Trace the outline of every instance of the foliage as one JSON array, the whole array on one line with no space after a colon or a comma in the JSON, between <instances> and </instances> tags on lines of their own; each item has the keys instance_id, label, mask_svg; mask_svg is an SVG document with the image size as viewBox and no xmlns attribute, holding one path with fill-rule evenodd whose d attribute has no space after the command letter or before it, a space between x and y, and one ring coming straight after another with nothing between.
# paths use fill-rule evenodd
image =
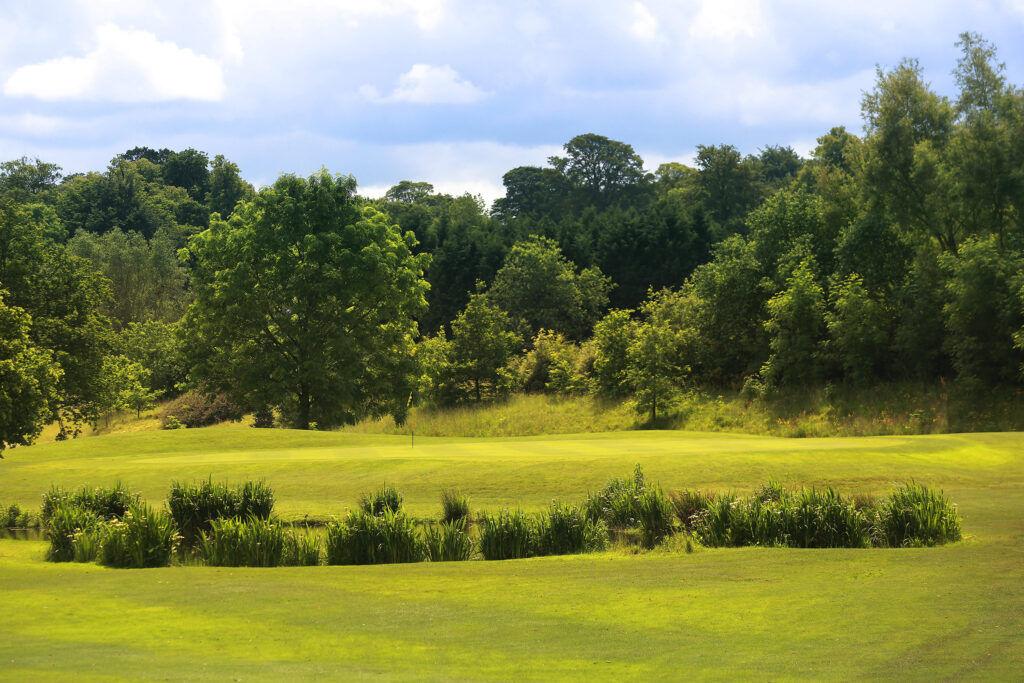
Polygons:
<instances>
[{"instance_id":1,"label":"foliage","mask_svg":"<svg viewBox=\"0 0 1024 683\"><path fill-rule=\"evenodd\" d=\"M95 514L100 519L106 521L121 519L129 509L140 504L139 494L131 492L122 482L117 482L111 487L82 487L73 493L53 485L43 497L40 515L43 526L49 525L51 519L58 509L69 505L77 507Z\"/></svg>"},{"instance_id":2,"label":"foliage","mask_svg":"<svg viewBox=\"0 0 1024 683\"><path fill-rule=\"evenodd\" d=\"M451 523L460 521L464 521L468 524L470 520L470 509L468 496L456 489L446 489L442 491L441 500L442 513L441 520L444 523Z\"/></svg>"},{"instance_id":3,"label":"foliage","mask_svg":"<svg viewBox=\"0 0 1024 683\"><path fill-rule=\"evenodd\" d=\"M284 551L282 563L287 566L320 566L323 553L322 546L322 539L320 535L306 528L304 533L300 533L293 527L284 537Z\"/></svg>"},{"instance_id":4,"label":"foliage","mask_svg":"<svg viewBox=\"0 0 1024 683\"><path fill-rule=\"evenodd\" d=\"M410 518L402 512L395 512L388 509L378 516L360 509L350 511L343 522L330 524L327 529L327 565L355 565L418 562L426 557L426 549Z\"/></svg>"},{"instance_id":5,"label":"foliage","mask_svg":"<svg viewBox=\"0 0 1024 683\"><path fill-rule=\"evenodd\" d=\"M75 560L75 542L78 535L91 533L101 522L101 518L94 512L70 502L62 502L53 507L46 521L45 534L50 544L46 554L46 560L54 562L67 562Z\"/></svg>"},{"instance_id":6,"label":"foliage","mask_svg":"<svg viewBox=\"0 0 1024 683\"><path fill-rule=\"evenodd\" d=\"M824 317L825 307L823 290L816 281L812 262L803 259L786 283L786 288L766 303L768 318L764 325L769 337L770 354L760 373L770 385L805 384L821 378L823 371L821 342L824 335Z\"/></svg>"},{"instance_id":7,"label":"foliage","mask_svg":"<svg viewBox=\"0 0 1024 683\"><path fill-rule=\"evenodd\" d=\"M585 508L552 501L551 505L538 522L535 543L535 551L537 555L560 555L602 551L606 548L608 540L607 529L602 519L595 521L589 517Z\"/></svg>"},{"instance_id":8,"label":"foliage","mask_svg":"<svg viewBox=\"0 0 1024 683\"><path fill-rule=\"evenodd\" d=\"M163 405L161 418L163 429L171 428L172 418L185 427L194 428L207 426L227 421L238 421L243 417L243 411L225 394L217 394L211 395L196 391L190 391Z\"/></svg>"},{"instance_id":9,"label":"foliage","mask_svg":"<svg viewBox=\"0 0 1024 683\"><path fill-rule=\"evenodd\" d=\"M200 483L186 484L176 481L172 482L167 500L170 513L186 544L191 544L198 540L201 533L210 530L215 520L236 518L265 520L270 518L274 505L274 491L264 482L247 481L243 485L232 488L225 483L214 483L211 478Z\"/></svg>"},{"instance_id":10,"label":"foliage","mask_svg":"<svg viewBox=\"0 0 1024 683\"><path fill-rule=\"evenodd\" d=\"M567 340L559 333L542 330L535 335L529 351L511 361L508 370L515 387L526 392L552 392L565 395L584 393L590 388L590 378L593 361L593 345L587 345L582 347Z\"/></svg>"},{"instance_id":11,"label":"foliage","mask_svg":"<svg viewBox=\"0 0 1024 683\"><path fill-rule=\"evenodd\" d=\"M534 235L517 243L510 249L487 292L487 297L513 318L523 320L530 337L543 328L562 333L572 339L582 339L588 334L606 306L612 283L596 268L588 268L578 272L572 263L565 258L557 244L550 239Z\"/></svg>"},{"instance_id":12,"label":"foliage","mask_svg":"<svg viewBox=\"0 0 1024 683\"><path fill-rule=\"evenodd\" d=\"M154 510L149 506L141 503L130 506L121 519L110 522L102 537L98 559L101 564L117 568L142 568L167 566L177 545L178 537L173 519L163 511Z\"/></svg>"},{"instance_id":13,"label":"foliage","mask_svg":"<svg viewBox=\"0 0 1024 683\"><path fill-rule=\"evenodd\" d=\"M631 318L631 312L626 310L613 310L596 323L593 336L596 348L594 363L595 392L598 396L606 398L616 398L626 396L630 390L629 369L629 350L636 332L636 327Z\"/></svg>"},{"instance_id":14,"label":"foliage","mask_svg":"<svg viewBox=\"0 0 1024 683\"><path fill-rule=\"evenodd\" d=\"M471 295L467 306L451 324L452 333L449 349L451 380L463 392L470 393L475 401L479 402L484 395L484 388L490 388L490 396L499 395L503 378L501 370L508 362L513 352L522 346L522 338L511 330L511 322L507 314L492 303L488 297L481 293ZM468 383L470 388L468 392L460 387Z\"/></svg>"},{"instance_id":15,"label":"foliage","mask_svg":"<svg viewBox=\"0 0 1024 683\"><path fill-rule=\"evenodd\" d=\"M387 512L396 513L401 511L403 498L400 492L394 487L385 485L372 494L368 495L363 495L360 501L360 506L365 513L381 517Z\"/></svg>"},{"instance_id":16,"label":"foliage","mask_svg":"<svg viewBox=\"0 0 1024 683\"><path fill-rule=\"evenodd\" d=\"M291 541L279 521L252 517L243 517L214 519L211 523L209 531L204 532L200 540L199 551L205 563L210 566L247 567L275 567L284 563L286 552L286 546L290 543L293 552L302 546L293 536ZM302 558L293 555L297 560Z\"/></svg>"},{"instance_id":17,"label":"foliage","mask_svg":"<svg viewBox=\"0 0 1024 683\"><path fill-rule=\"evenodd\" d=\"M229 220L212 221L210 229L190 239L187 254L193 260L195 299L186 316L186 334L195 353L192 370L196 377L251 407L276 406L286 424L308 430L314 421L323 429L355 421L366 415L393 414L401 421L407 409L412 377L412 337L417 333L413 317L424 309L427 284L422 277L429 258L411 253L416 241L411 233L403 233L376 210L357 205L354 178L333 177L325 170L306 179L285 175L235 210Z\"/></svg>"},{"instance_id":18,"label":"foliage","mask_svg":"<svg viewBox=\"0 0 1024 683\"><path fill-rule=\"evenodd\" d=\"M149 389L150 372L140 364L123 356L108 356L104 361L102 371L102 388L97 402L106 413L127 410L135 410L137 415L143 410L152 407L157 394Z\"/></svg>"},{"instance_id":19,"label":"foliage","mask_svg":"<svg viewBox=\"0 0 1024 683\"><path fill-rule=\"evenodd\" d=\"M466 529L466 516L450 520L443 520L439 524L426 527L424 531L424 542L427 558L432 562L467 561L472 555L474 547L472 539Z\"/></svg>"},{"instance_id":20,"label":"foliage","mask_svg":"<svg viewBox=\"0 0 1024 683\"><path fill-rule=\"evenodd\" d=\"M537 546L537 532L535 523L519 509L512 511L505 509L495 514L483 513L477 517L479 531L478 542L479 550L484 560L500 560L526 558L534 554Z\"/></svg>"},{"instance_id":21,"label":"foliage","mask_svg":"<svg viewBox=\"0 0 1024 683\"><path fill-rule=\"evenodd\" d=\"M858 384L866 384L878 376L886 366L889 346L888 321L883 305L872 297L864 287L862 278L857 275L851 275L833 291L834 301L830 311L825 312L825 320L831 344L846 377Z\"/></svg>"},{"instance_id":22,"label":"foliage","mask_svg":"<svg viewBox=\"0 0 1024 683\"><path fill-rule=\"evenodd\" d=\"M942 492L915 482L910 482L897 489L880 504L878 523L883 540L891 547L914 546L932 546L962 540L961 519L957 508Z\"/></svg>"}]
</instances>

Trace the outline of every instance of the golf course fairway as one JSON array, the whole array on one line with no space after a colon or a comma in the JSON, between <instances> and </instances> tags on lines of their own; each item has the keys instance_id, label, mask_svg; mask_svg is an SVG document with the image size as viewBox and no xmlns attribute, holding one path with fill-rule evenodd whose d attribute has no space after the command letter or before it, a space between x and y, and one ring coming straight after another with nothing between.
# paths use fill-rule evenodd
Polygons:
<instances>
[{"instance_id":1,"label":"golf course fairway","mask_svg":"<svg viewBox=\"0 0 1024 683\"><path fill-rule=\"evenodd\" d=\"M119 480L160 506L172 481L265 479L276 492L278 513L285 519L340 517L361 495L387 482L402 491L410 515L438 516L441 489L460 488L476 511L512 506L538 511L554 499L576 502L614 476L627 476L636 463L666 490L688 488L746 492L771 479L791 487L832 485L844 493L884 494L909 479L942 489L960 507L965 541L938 548L810 550L763 548L684 550L678 543L639 554L620 548L600 554L507 561L348 567L237 569L188 566L141 570L110 570L94 564L44 563L45 542L0 539L0 680L245 680L335 678L524 680L540 678L657 679L1019 679L1024 673L1024 437L1014 433L863 438L797 439L657 431L501 439L416 438L354 434L251 429L235 425L203 429L122 434L13 449L0 462L0 502L35 509L50 486L110 485Z\"/></svg>"}]
</instances>

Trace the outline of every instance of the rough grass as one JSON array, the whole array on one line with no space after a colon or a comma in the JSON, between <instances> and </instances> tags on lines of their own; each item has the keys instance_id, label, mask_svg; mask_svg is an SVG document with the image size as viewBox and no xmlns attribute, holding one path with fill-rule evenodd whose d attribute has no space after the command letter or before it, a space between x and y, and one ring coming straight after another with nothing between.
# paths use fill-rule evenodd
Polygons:
<instances>
[{"instance_id":1,"label":"rough grass","mask_svg":"<svg viewBox=\"0 0 1024 683\"><path fill-rule=\"evenodd\" d=\"M125 573L93 565L44 563L46 542L0 540L0 638L5 645L0 678L16 680L172 678L209 680L389 677L407 679L655 678L778 679L1016 679L1024 665L1024 435L988 434L795 440L716 434L645 432L523 439L425 439L410 449L407 438L235 427L108 436L9 451L1 464L0 500L37 506L50 484L108 486L119 480L157 506L172 479L266 480L274 487L281 513L339 515L384 480L402 490L410 515L437 517L440 490L458 486L477 509L493 511L508 507L539 513L555 498L571 503L641 463L646 479L668 490L734 491L745 496L770 479L788 488L833 486L845 494L882 497L909 479L943 490L962 513L965 541L935 548L861 549L700 548L688 555L681 545L632 556L621 551L505 562L445 562L384 566L254 569L185 566Z\"/></svg>"}]
</instances>

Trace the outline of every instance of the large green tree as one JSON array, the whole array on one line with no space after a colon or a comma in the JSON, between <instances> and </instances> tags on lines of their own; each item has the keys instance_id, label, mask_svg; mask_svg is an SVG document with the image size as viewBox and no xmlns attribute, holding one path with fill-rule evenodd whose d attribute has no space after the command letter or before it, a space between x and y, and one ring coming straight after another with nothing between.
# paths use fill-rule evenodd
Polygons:
<instances>
[{"instance_id":1,"label":"large green tree","mask_svg":"<svg viewBox=\"0 0 1024 683\"><path fill-rule=\"evenodd\" d=\"M360 205L355 195L356 181L350 176L333 176L324 170L307 178L286 175L258 193L252 201L238 205L229 220L213 221L209 229L190 239L186 255L193 260L195 300L185 317L189 346L194 350L193 375L210 387L224 391L250 409L276 405L287 423L299 428L326 427L352 422L368 415L393 414L399 422L404 419L412 386L414 317L424 310L427 285L422 276L429 257L412 253L415 240L373 208Z\"/></svg>"}]
</instances>

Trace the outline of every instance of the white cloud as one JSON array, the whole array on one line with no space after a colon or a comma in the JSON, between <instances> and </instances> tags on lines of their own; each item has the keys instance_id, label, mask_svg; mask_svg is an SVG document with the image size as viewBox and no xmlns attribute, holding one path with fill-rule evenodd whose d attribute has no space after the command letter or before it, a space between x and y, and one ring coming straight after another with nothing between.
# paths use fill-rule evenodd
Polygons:
<instances>
[{"instance_id":1,"label":"white cloud","mask_svg":"<svg viewBox=\"0 0 1024 683\"><path fill-rule=\"evenodd\" d=\"M367 99L377 102L405 102L417 104L472 104L492 95L462 78L450 65L436 66L425 64L416 64L407 72L401 75L396 87L390 95L382 97L374 86L363 85L359 92Z\"/></svg>"},{"instance_id":2,"label":"white cloud","mask_svg":"<svg viewBox=\"0 0 1024 683\"><path fill-rule=\"evenodd\" d=\"M27 96L45 100L73 100L82 99L127 102L149 102L185 99L216 101L223 97L225 89L221 65L212 59L168 41L160 41L153 33L137 30L124 30L113 24L104 24L95 30L95 48L83 57L63 57L18 68L4 84L4 94L11 96Z\"/></svg>"},{"instance_id":3,"label":"white cloud","mask_svg":"<svg viewBox=\"0 0 1024 683\"><path fill-rule=\"evenodd\" d=\"M764 18L759 0L704 0L690 28L690 35L695 38L732 42L738 39L753 39L763 32Z\"/></svg>"},{"instance_id":4,"label":"white cloud","mask_svg":"<svg viewBox=\"0 0 1024 683\"><path fill-rule=\"evenodd\" d=\"M655 43L661 40L657 19L643 3L639 2L634 2L632 6L632 15L633 19L630 28L630 33L639 40L645 43Z\"/></svg>"}]
</instances>

